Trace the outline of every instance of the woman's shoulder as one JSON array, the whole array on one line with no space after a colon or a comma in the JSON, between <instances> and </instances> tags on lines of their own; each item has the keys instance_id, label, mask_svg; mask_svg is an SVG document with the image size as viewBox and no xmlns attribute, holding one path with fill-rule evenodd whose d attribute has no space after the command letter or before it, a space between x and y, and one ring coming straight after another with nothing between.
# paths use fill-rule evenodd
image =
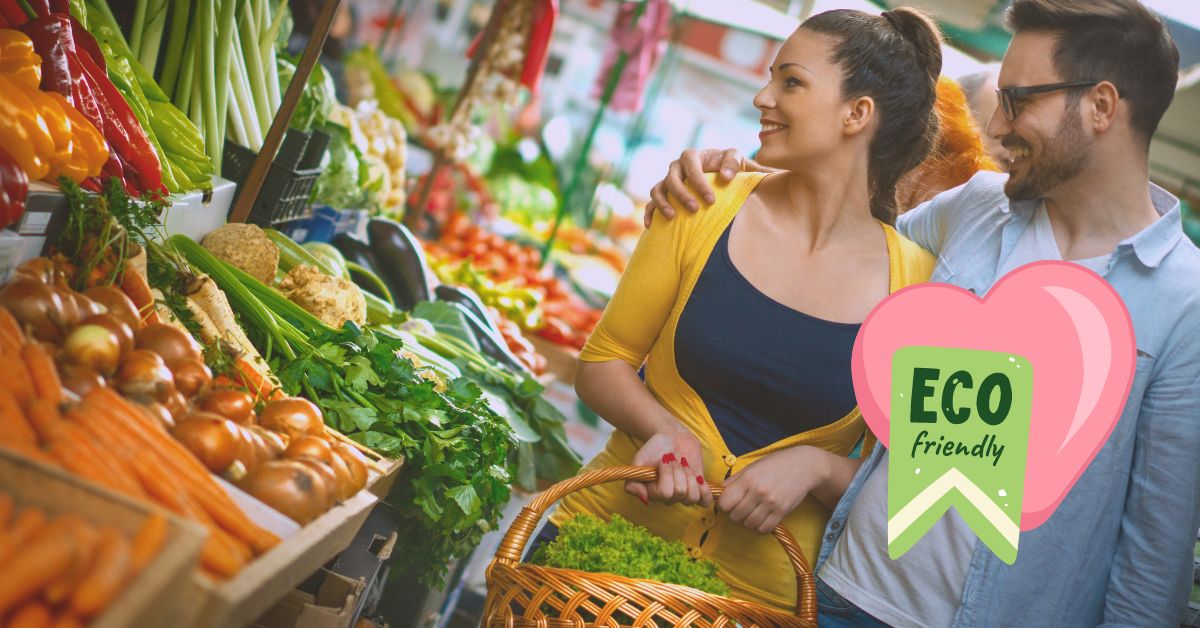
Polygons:
<instances>
[{"instance_id":1,"label":"woman's shoulder","mask_svg":"<svg viewBox=\"0 0 1200 628\"><path fill-rule=\"evenodd\" d=\"M675 218L671 220L661 220L657 215L651 226L651 230L660 229L665 233L669 233L683 245L694 240L702 241L715 230L723 230L737 213L757 186L767 175L761 173L747 172L738 174L728 183L719 180L715 173L706 173L705 178L714 193L715 198L713 204L705 203L701 198L699 211L688 211L672 197L671 201L675 211Z\"/></svg>"}]
</instances>

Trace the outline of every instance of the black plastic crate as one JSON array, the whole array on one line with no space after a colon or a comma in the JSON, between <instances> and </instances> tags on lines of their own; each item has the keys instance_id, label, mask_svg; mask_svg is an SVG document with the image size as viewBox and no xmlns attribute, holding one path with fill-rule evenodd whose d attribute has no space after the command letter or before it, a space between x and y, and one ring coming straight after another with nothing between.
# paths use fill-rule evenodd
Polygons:
<instances>
[{"instance_id":1,"label":"black plastic crate","mask_svg":"<svg viewBox=\"0 0 1200 628\"><path fill-rule=\"evenodd\" d=\"M320 173L319 165L329 142L329 136L319 131L308 133L289 128L271 165L262 189L248 217L246 222L267 226L308 216L312 209L309 201L313 186ZM238 189L233 200L235 204L257 154L247 148L227 140L224 147L222 176L238 184Z\"/></svg>"}]
</instances>

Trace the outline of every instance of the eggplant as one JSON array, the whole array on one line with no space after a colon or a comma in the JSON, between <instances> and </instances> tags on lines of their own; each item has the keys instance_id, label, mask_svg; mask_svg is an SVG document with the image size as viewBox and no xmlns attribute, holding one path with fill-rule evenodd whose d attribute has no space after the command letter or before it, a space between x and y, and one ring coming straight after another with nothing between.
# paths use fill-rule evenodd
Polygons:
<instances>
[{"instance_id":1,"label":"eggplant","mask_svg":"<svg viewBox=\"0 0 1200 628\"><path fill-rule=\"evenodd\" d=\"M454 306L464 317L482 352L517 373L533 374L529 368L516 357L509 349L499 332L494 332L468 307L459 302L453 302L449 304Z\"/></svg>"},{"instance_id":2,"label":"eggplant","mask_svg":"<svg viewBox=\"0 0 1200 628\"><path fill-rule=\"evenodd\" d=\"M421 244L413 234L401 224L382 218L373 218L368 222L367 231L371 251L379 263L374 268L390 287L397 305L407 310L418 302L433 300L434 296L428 280L431 273Z\"/></svg>"},{"instance_id":3,"label":"eggplant","mask_svg":"<svg viewBox=\"0 0 1200 628\"><path fill-rule=\"evenodd\" d=\"M466 307L484 322L489 328L499 334L499 329L488 314L486 307L475 291L467 287L442 284L435 287L435 295L439 301L458 303Z\"/></svg>"},{"instance_id":4,"label":"eggplant","mask_svg":"<svg viewBox=\"0 0 1200 628\"><path fill-rule=\"evenodd\" d=\"M346 233L336 235L331 242L346 260L364 268L378 276L379 263L366 243ZM378 286L368 279L351 272L350 277L359 287L387 301L388 297L379 290ZM402 304L396 291L396 287L388 283L387 277L381 277L395 301L396 307L405 310L410 310L415 303Z\"/></svg>"}]
</instances>

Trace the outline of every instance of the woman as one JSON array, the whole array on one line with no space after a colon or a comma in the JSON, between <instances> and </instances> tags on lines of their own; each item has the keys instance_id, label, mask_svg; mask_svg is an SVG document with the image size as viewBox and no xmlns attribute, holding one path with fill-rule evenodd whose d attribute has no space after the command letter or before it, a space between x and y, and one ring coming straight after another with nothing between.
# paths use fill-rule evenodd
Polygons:
<instances>
[{"instance_id":1,"label":"woman","mask_svg":"<svg viewBox=\"0 0 1200 628\"><path fill-rule=\"evenodd\" d=\"M831 11L810 18L781 46L769 82L753 100L763 117L761 162L785 172L744 174L721 186L707 211L655 223L642 237L612 302L581 355L576 388L581 399L617 428L606 449L587 466L591 469L625 464L659 466L658 482L602 486L570 495L550 521L556 524L579 512L605 516L615 512L663 537L682 540L694 555L715 559L734 596L788 610L795 606L795 580L784 552L767 533L780 522L795 535L809 559L816 557L825 521L855 470L845 460L860 442L868 449L874 444L855 405L848 359L861 320L888 293L928 278L933 258L890 228L896 213L896 182L927 155L936 132L935 83L941 67L940 39L934 24L916 10L900 9L877 16L855 11ZM707 482L724 481L726 493L714 504ZM636 373L645 363L645 384Z\"/></svg>"}]
</instances>

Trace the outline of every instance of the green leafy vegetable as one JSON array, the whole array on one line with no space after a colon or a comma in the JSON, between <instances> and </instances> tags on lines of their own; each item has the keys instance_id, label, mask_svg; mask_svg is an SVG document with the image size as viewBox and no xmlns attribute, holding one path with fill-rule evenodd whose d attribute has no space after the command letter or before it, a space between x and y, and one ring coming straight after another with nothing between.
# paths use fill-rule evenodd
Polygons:
<instances>
[{"instance_id":1,"label":"green leafy vegetable","mask_svg":"<svg viewBox=\"0 0 1200 628\"><path fill-rule=\"evenodd\" d=\"M667 541L615 514L608 523L589 515L578 515L563 523L555 540L539 548L531 559L531 563L551 567L617 575L686 586L717 595L728 595L728 585L717 576L718 566L710 560L691 558L686 547L680 541Z\"/></svg>"}]
</instances>

